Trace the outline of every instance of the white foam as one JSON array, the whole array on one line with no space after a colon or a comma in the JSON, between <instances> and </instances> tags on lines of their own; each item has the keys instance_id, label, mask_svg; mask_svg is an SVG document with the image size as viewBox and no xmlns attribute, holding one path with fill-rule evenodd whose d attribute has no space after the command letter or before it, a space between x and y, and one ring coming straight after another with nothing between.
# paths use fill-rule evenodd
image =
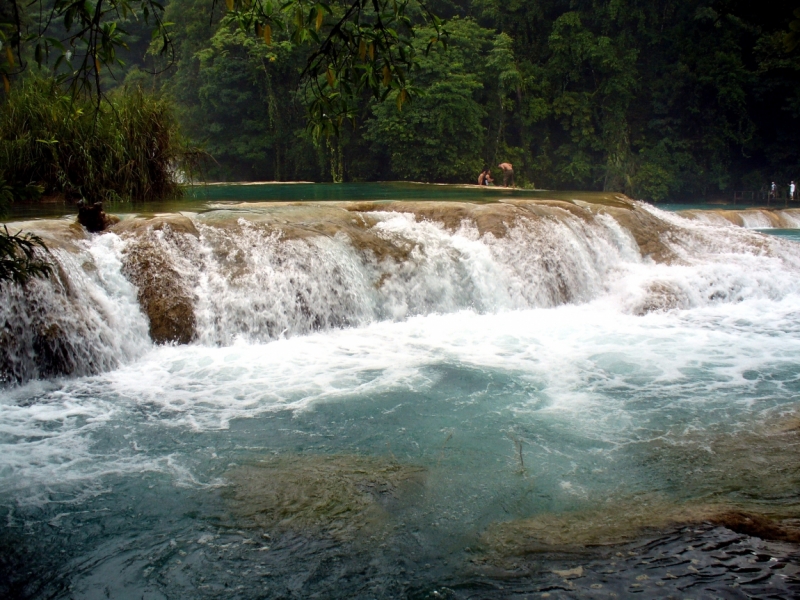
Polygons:
<instances>
[{"instance_id":1,"label":"white foam","mask_svg":"<svg viewBox=\"0 0 800 600\"><path fill-rule=\"evenodd\" d=\"M53 248L50 254L55 266L54 276L44 279L33 279L25 287L7 284L0 286L0 322L10 335L4 339L0 360L7 370L6 375L10 380L23 380L63 373L80 375L109 369L138 356L150 346L146 321L138 306L135 289L122 275L119 257L122 241L111 233L85 242L79 242L71 249Z\"/></svg>"},{"instance_id":2,"label":"white foam","mask_svg":"<svg viewBox=\"0 0 800 600\"><path fill-rule=\"evenodd\" d=\"M749 210L745 211L741 211L738 213L742 219L744 226L749 229L768 229L773 227L773 224L769 217L762 211L758 210Z\"/></svg>"},{"instance_id":3,"label":"white foam","mask_svg":"<svg viewBox=\"0 0 800 600\"><path fill-rule=\"evenodd\" d=\"M467 220L455 232L408 214L372 212L373 234L395 248L405 248L408 252L376 256L369 250L355 248L343 233L285 240L255 212L247 218L193 216L201 236L152 231L150 237L180 279L172 282L194 301L199 345L233 345L237 339L257 342L422 315L470 310L485 313L588 302L607 296L624 311L638 313L760 298L780 299L799 290L800 252L796 244L738 228L709 225L642 205L665 224L661 237L678 258L671 264L657 264L642 258L632 235L607 214L586 221L565 213L558 217L522 220L502 238L483 235ZM16 346L8 353L22 380L41 375L40 365L35 361L37 338L53 324L68 342L72 373L84 374L106 370L134 359L148 348L146 321L135 303L136 291L121 274L121 258L127 243L112 233L93 237L79 252L56 251L63 278L32 283L28 292L6 289L9 300L2 305L6 320L16 332Z\"/></svg>"},{"instance_id":4,"label":"white foam","mask_svg":"<svg viewBox=\"0 0 800 600\"><path fill-rule=\"evenodd\" d=\"M775 405L749 373L767 373L783 367L792 369L800 355L800 296L790 296L778 301L760 299L636 317L620 311L608 297L588 304L481 315L471 311L413 318L262 343L239 342L230 346L156 347L140 359L103 375L63 382L47 389L35 384L15 390L0 405L0 477L6 489L56 485L77 480L95 481L105 474L151 470L168 473L185 485L201 485L183 456L176 456L174 448L156 449L148 440L152 426L198 433L226 429L235 419L248 419L278 410L306 411L320 403L341 402L344 414L348 404L389 392L429 394L440 387L431 370L439 365L454 365L530 382L539 390L540 398L502 395L481 397L489 411L513 411L520 423L544 418L554 426L617 447L637 439L641 426L669 428L669 417L684 414L679 426L708 427L710 423L730 420L732 411L767 410ZM96 448L96 439L105 435L127 440L105 452Z\"/></svg>"},{"instance_id":5,"label":"white foam","mask_svg":"<svg viewBox=\"0 0 800 600\"><path fill-rule=\"evenodd\" d=\"M76 336L74 346L93 358L98 375L30 384L0 394L0 485L9 490L35 490L39 500L50 486L83 481L90 492L106 474L148 471L166 473L183 485L213 485L194 470L189 456L149 438L164 439L163 428L202 435L226 430L234 421L285 410L302 412L331 401L343 407L388 393L434 394L441 388L437 368L448 365L529 384L537 393L480 395L491 414L509 414L528 427L544 418L550 426L614 448L634 442L646 430L710 426L740 412L769 410L791 398L800 346L800 251L796 244L741 229L694 222L649 208L670 227L662 239L678 257L669 265L642 258L630 233L607 215L592 223L572 218L523 222L504 238L482 235L467 222L454 231L398 213L375 213L377 234L409 244L408 261L360 252L342 235L288 241L253 222L243 220L235 231L199 222L200 240L188 235L180 247L160 238L196 296L201 340L191 345L152 347L133 287L119 274L124 242L114 235L95 236L80 253L57 252L70 287L37 281L28 297L18 294L4 308L22 332L35 315L49 314ZM479 396L455 397L452 402L470 403Z\"/></svg>"},{"instance_id":6,"label":"white foam","mask_svg":"<svg viewBox=\"0 0 800 600\"><path fill-rule=\"evenodd\" d=\"M376 221L372 233L392 247L408 249L406 257L376 256L369 250L356 249L344 234L285 240L256 214L240 218L234 227L220 227L212 217L199 220L200 240L177 245L161 238L163 256L169 256L186 282L193 286L200 342L230 344L239 336L257 342L341 327L361 326L372 321L470 309L485 312L560 304L591 299L607 288L607 280L622 263L641 260L632 238L610 217L601 216L592 224L565 213L563 218L524 221L504 238L482 235L468 222L451 232L438 223L417 220L413 215L375 211L368 216Z\"/></svg>"}]
</instances>

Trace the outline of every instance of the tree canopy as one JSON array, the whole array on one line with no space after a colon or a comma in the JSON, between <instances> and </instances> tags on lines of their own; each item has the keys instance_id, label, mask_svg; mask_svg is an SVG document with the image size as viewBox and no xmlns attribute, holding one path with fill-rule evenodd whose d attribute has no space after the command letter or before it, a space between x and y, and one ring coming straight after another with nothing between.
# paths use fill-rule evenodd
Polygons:
<instances>
[{"instance_id":1,"label":"tree canopy","mask_svg":"<svg viewBox=\"0 0 800 600\"><path fill-rule=\"evenodd\" d=\"M141 86L171 99L185 132L215 157L207 176L217 179L338 180L415 179L426 181L473 181L482 166L511 161L521 182L541 187L619 190L649 200L711 196L760 187L773 180L785 183L800 176L800 12L779 5L755 6L743 0L445 0L345 0L329 3L300 0L169 0L163 7L152 0L43 0L28 4L12 0L0 17L5 23L1 72L8 86L23 65L40 63L69 85L94 92L126 84Z\"/></svg>"}]
</instances>

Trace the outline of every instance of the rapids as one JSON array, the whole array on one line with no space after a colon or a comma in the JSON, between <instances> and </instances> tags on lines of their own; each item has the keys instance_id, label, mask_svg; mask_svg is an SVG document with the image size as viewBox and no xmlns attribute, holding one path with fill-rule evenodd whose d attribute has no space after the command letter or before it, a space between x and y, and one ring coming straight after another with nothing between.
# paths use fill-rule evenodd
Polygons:
<instances>
[{"instance_id":1,"label":"rapids","mask_svg":"<svg viewBox=\"0 0 800 600\"><path fill-rule=\"evenodd\" d=\"M55 278L2 289L0 428L0 591L7 597L420 597L611 597L641 592L650 597L791 597L800 593L800 468L800 368L800 244L747 229L766 227L760 221L671 213L620 197L589 200L509 199L492 202L209 202L177 213L126 214L110 232L90 236L64 218L15 223L44 237L58 266ZM771 226L794 227L790 210Z\"/></svg>"}]
</instances>

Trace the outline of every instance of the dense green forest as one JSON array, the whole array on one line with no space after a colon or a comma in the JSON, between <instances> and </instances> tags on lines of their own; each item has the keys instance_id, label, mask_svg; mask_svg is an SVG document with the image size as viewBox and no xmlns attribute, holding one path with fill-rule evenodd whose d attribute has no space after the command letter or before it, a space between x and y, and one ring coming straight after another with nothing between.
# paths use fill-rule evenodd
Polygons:
<instances>
[{"instance_id":1,"label":"dense green forest","mask_svg":"<svg viewBox=\"0 0 800 600\"><path fill-rule=\"evenodd\" d=\"M332 181L406 180L473 183L484 165L513 162L519 183L541 188L618 190L648 200L729 195L732 190L757 190L774 179L781 184L800 177L800 50L792 36L800 24L792 9L778 5L760 6L740 0L435 0L424 5L444 20L444 44L429 44L440 32L414 3L409 4L409 17L416 25L412 42L413 65L403 86L387 85L382 98L362 89L332 130L309 127L309 113L328 117L300 78L319 42L313 36L302 39L277 25L258 36L229 15L225 3L208 0L168 0L163 20L169 23L170 52L162 52L164 39L151 40L149 25L131 18L124 27L128 47L118 54L126 63L103 73L102 90L140 88L169 101L185 135L209 154L204 176L213 180L297 180ZM344 3L308 14L329 20L349 4Z\"/></svg>"}]
</instances>

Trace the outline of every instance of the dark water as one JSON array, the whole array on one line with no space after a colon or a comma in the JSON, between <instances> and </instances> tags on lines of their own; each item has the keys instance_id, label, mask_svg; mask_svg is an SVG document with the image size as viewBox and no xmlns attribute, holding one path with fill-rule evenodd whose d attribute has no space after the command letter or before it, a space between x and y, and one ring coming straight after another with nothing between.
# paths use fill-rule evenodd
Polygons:
<instances>
[{"instance_id":1,"label":"dark water","mask_svg":"<svg viewBox=\"0 0 800 600\"><path fill-rule=\"evenodd\" d=\"M352 543L289 532L236 530L217 515L186 514L185 506L205 505L209 511L225 509L202 496L188 491L170 498L159 494L131 494L127 508L121 511L100 499L84 504L80 515L63 517L24 528L3 540L0 563L0 589L6 598L240 598L425 598L627 598L769 598L788 599L800 597L800 552L795 545L763 540L709 525L685 527L643 538L635 543L562 552L542 552L518 558L502 567L485 564L478 552L467 549L444 558L420 541L418 532L409 531L385 538L378 544ZM164 518L165 508L174 514Z\"/></svg>"},{"instance_id":2,"label":"dark water","mask_svg":"<svg viewBox=\"0 0 800 600\"><path fill-rule=\"evenodd\" d=\"M702 526L677 530L659 537L609 549L562 554L543 554L520 561L513 570L500 571L475 565L454 576L448 565L435 562L422 563L413 553L400 559L379 549L356 548L295 535L283 535L268 539L270 550L262 551L265 538L221 530L200 544L186 538L190 532L154 532L150 539L116 541L113 555L100 563L63 555L62 562L52 558L49 565L54 571L66 568L86 576L43 582L41 575L17 570L10 578L9 597L140 598L576 598L623 598L635 595L653 598L796 598L800 593L799 554L784 545L735 534L725 529ZM3 566L27 568L17 547ZM47 545L36 549L47 553ZM140 558L144 549L148 559Z\"/></svg>"}]
</instances>

